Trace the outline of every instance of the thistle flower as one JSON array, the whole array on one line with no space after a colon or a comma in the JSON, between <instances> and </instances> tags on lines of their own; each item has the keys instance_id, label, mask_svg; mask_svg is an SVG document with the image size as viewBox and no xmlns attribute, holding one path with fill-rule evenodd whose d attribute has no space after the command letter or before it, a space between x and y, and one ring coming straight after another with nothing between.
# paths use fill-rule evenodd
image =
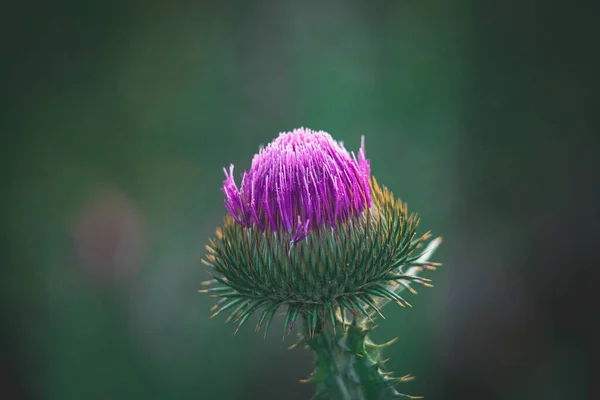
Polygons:
<instances>
[{"instance_id":1,"label":"thistle flower","mask_svg":"<svg viewBox=\"0 0 600 400\"><path fill-rule=\"evenodd\" d=\"M370 164L365 155L364 136L357 156L349 152L326 132L300 128L280 135L253 158L250 170L243 173L239 187L235 182L233 164L225 174L223 189L228 215L207 248L208 253L203 263L209 266L213 279L203 283L211 287L203 291L219 298L213 316L227 311L237 324L236 333L255 311L261 313L256 330L264 326L266 334L277 311L282 308L285 312L284 335L290 331L300 318L304 321L304 342L314 350L317 357L316 383L322 398L375 398L404 396L395 391L393 384L408 379L392 378L381 371L380 347L367 340L367 322L382 314L380 308L389 300L403 306L411 306L399 293L404 287L414 292L410 285L413 281L430 287L429 280L416 275L423 268L433 269L438 265L427 260L439 241L424 252L417 251L431 235L416 236L418 216L408 213L406 206L370 176ZM356 361L347 358L347 351L361 357L366 370L359 373L352 368ZM347 379L340 379L340 364L345 359L348 364ZM336 366L335 372L318 373L330 367L333 356ZM360 388L351 376L360 376ZM350 386L340 389L340 381ZM357 395L347 397L346 392Z\"/></svg>"},{"instance_id":2,"label":"thistle flower","mask_svg":"<svg viewBox=\"0 0 600 400\"><path fill-rule=\"evenodd\" d=\"M240 190L235 183L231 164L229 173L224 169L226 177L223 190L226 196L225 206L234 220L244 227L252 227L271 232L284 231L293 234L292 245L307 236L308 232L324 226L335 227L352 217L357 217L371 205L369 182L370 171L369 162L365 159L364 140L361 147L358 160L347 152L343 146L332 139L330 135L322 131L316 132L301 128L288 133L283 133L254 157L250 171L243 174Z\"/></svg>"}]
</instances>

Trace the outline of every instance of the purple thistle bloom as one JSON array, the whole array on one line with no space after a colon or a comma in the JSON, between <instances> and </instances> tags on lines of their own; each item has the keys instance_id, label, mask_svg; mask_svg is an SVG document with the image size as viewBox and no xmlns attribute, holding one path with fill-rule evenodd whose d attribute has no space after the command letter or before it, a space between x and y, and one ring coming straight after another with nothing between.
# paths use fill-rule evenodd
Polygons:
<instances>
[{"instance_id":1,"label":"purple thistle bloom","mask_svg":"<svg viewBox=\"0 0 600 400\"><path fill-rule=\"evenodd\" d=\"M234 166L230 165L229 172L224 168L226 178L222 189L226 196L225 207L236 221L244 227L257 226L260 230L285 231L294 234L292 244L302 240L311 230L326 226L333 226L348 219L359 215L371 205L369 161L365 158L364 137L362 138L358 158L344 148L343 144L337 142L326 132L301 128L288 132L282 132L276 139L254 156L250 171L243 173L240 188L236 185L233 175Z\"/></svg>"},{"instance_id":2,"label":"purple thistle bloom","mask_svg":"<svg viewBox=\"0 0 600 400\"><path fill-rule=\"evenodd\" d=\"M284 310L283 338L302 320L304 326L301 341L315 352L316 369L312 376L317 388L314 398L417 398L399 393L394 385L410 380L410 376L395 378L383 369L380 351L370 351L390 344L376 345L368 338L369 324L377 314L384 318L380 308L391 300L403 307L410 304L399 294L405 288L415 294L410 284L430 285L429 280L416 274L424 269L435 269L439 264L427 261L440 242L439 238L429 244L421 254L419 249L430 237L429 232L417 237L418 215L409 213L406 205L370 176L370 162L365 158L364 137L357 155L349 152L326 132L300 128L282 133L254 156L249 172L242 173L240 187L235 182L233 165L226 169L223 189L228 214L207 247L207 254L202 261L210 270L211 280L201 283L208 287L199 291L220 298L211 317L227 312L237 326L236 333L256 313L261 314L255 330L264 329L266 335L276 315Z\"/></svg>"}]
</instances>

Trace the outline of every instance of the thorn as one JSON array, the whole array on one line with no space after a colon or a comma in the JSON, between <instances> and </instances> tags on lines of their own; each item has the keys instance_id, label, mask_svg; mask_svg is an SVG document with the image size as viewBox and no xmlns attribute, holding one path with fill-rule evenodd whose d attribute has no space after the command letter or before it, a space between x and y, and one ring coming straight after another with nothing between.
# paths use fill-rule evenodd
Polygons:
<instances>
[{"instance_id":1,"label":"thorn","mask_svg":"<svg viewBox=\"0 0 600 400\"><path fill-rule=\"evenodd\" d=\"M407 382L411 381L415 379L415 377L409 374L406 375L399 378L400 382Z\"/></svg>"},{"instance_id":2,"label":"thorn","mask_svg":"<svg viewBox=\"0 0 600 400\"><path fill-rule=\"evenodd\" d=\"M412 396L396 392L395 396L396 398L414 400L422 399L425 397L421 396Z\"/></svg>"},{"instance_id":3,"label":"thorn","mask_svg":"<svg viewBox=\"0 0 600 400\"><path fill-rule=\"evenodd\" d=\"M390 359L391 358L388 358L383 360L379 363L383 364L387 363Z\"/></svg>"},{"instance_id":4,"label":"thorn","mask_svg":"<svg viewBox=\"0 0 600 400\"><path fill-rule=\"evenodd\" d=\"M379 308L380 307L376 307L370 306L382 319L386 319L385 316L384 316ZM372 322L373 322L372 318L371 321Z\"/></svg>"},{"instance_id":5,"label":"thorn","mask_svg":"<svg viewBox=\"0 0 600 400\"><path fill-rule=\"evenodd\" d=\"M243 316L243 312L238 312L238 314L233 321L234 323L239 321L242 317Z\"/></svg>"},{"instance_id":6,"label":"thorn","mask_svg":"<svg viewBox=\"0 0 600 400\"><path fill-rule=\"evenodd\" d=\"M364 355L360 354L361 353L356 353L355 355L361 358L364 358Z\"/></svg>"},{"instance_id":7,"label":"thorn","mask_svg":"<svg viewBox=\"0 0 600 400\"><path fill-rule=\"evenodd\" d=\"M298 343L296 343L292 345L287 348L288 350L292 350L297 347Z\"/></svg>"},{"instance_id":8,"label":"thorn","mask_svg":"<svg viewBox=\"0 0 600 400\"><path fill-rule=\"evenodd\" d=\"M399 282L402 286L408 290L413 294L415 295L419 293L407 283L403 281L399 281Z\"/></svg>"},{"instance_id":9,"label":"thorn","mask_svg":"<svg viewBox=\"0 0 600 400\"><path fill-rule=\"evenodd\" d=\"M214 280L209 280L201 282L201 285L206 286L216 283L217 281L213 279Z\"/></svg>"},{"instance_id":10,"label":"thorn","mask_svg":"<svg viewBox=\"0 0 600 400\"><path fill-rule=\"evenodd\" d=\"M381 345L381 347L385 347L389 346L393 344L397 341L398 341L398 339L400 338L396 337L387 342Z\"/></svg>"},{"instance_id":11,"label":"thorn","mask_svg":"<svg viewBox=\"0 0 600 400\"><path fill-rule=\"evenodd\" d=\"M200 293L207 293L210 291L207 289L202 289L197 291Z\"/></svg>"},{"instance_id":12,"label":"thorn","mask_svg":"<svg viewBox=\"0 0 600 400\"><path fill-rule=\"evenodd\" d=\"M299 383L303 384L306 384L312 382L312 378L307 378L309 379L301 379L300 378Z\"/></svg>"}]
</instances>

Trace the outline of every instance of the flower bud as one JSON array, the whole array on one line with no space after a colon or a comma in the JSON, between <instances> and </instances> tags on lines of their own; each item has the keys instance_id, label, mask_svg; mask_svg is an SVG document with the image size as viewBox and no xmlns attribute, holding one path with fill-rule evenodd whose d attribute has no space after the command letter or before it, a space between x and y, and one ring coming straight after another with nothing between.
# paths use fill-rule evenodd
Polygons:
<instances>
[{"instance_id":1,"label":"flower bud","mask_svg":"<svg viewBox=\"0 0 600 400\"><path fill-rule=\"evenodd\" d=\"M427 284L427 279L404 273L408 267L417 265L420 254L417 250L430 235L416 236L418 216L408 213L406 206L370 176L370 163L365 157L364 137L357 157L325 132L301 128L280 135L253 158L250 170L242 174L240 186L234 180L233 165L227 170L223 188L228 215L207 248L208 252L203 262L209 266L213 280L204 283L210 286L206 291L221 299L215 307L215 315L227 311L238 324L238 330L256 310L262 312L257 329L264 325L266 331L279 307L287 307L284 332L291 330L300 314L304 317L312 331L325 320L333 323L349 314L372 318L383 301L392 300L402 306L409 305L394 289L400 283L407 285L412 281ZM424 263L424 267L434 267L434 263Z\"/></svg>"}]
</instances>

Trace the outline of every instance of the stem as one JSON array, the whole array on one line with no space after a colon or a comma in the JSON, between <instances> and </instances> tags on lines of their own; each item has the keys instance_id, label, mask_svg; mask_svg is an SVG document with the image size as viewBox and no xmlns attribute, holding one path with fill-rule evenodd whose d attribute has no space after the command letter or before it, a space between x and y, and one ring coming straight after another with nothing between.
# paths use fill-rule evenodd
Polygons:
<instances>
[{"instance_id":1,"label":"stem","mask_svg":"<svg viewBox=\"0 0 600 400\"><path fill-rule=\"evenodd\" d=\"M330 322L325 323L323 327L317 329L313 337L307 338L307 342L315 354L316 369L312 376L317 392L312 400L366 400L404 398L412 398L396 391L394 387L397 383L403 382L407 378L395 378L384 373L380 352L388 344L380 345L373 344L368 337L370 330L355 318L352 323L343 327L341 323L336 324L335 333Z\"/></svg>"},{"instance_id":2,"label":"stem","mask_svg":"<svg viewBox=\"0 0 600 400\"><path fill-rule=\"evenodd\" d=\"M343 336L334 332L330 323L327 323L322 329L318 329L312 338L308 340L309 345L315 353L316 361L316 371L313 378L317 384L317 394L314 399L335 399L366 400L365 394L359 378L355 369L357 355L349 351L344 344ZM343 332L342 326L337 327L336 332Z\"/></svg>"}]
</instances>

